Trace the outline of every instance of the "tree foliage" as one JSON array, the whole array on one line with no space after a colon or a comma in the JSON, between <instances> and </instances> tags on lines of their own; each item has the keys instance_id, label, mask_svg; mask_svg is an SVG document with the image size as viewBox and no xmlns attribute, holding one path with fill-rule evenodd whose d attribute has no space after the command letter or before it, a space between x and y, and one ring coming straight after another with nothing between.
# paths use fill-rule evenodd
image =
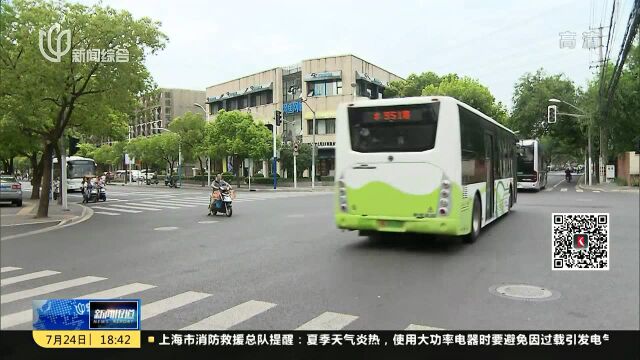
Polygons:
<instances>
[{"instance_id":1,"label":"tree foliage","mask_svg":"<svg viewBox=\"0 0 640 360\"><path fill-rule=\"evenodd\" d=\"M152 80L144 64L147 55L152 54L164 47L166 36L159 31L160 24L148 18L134 19L129 12L99 5L90 6L64 2L49 2L42 0L17 0L0 4L0 70L2 77L0 88L0 103L10 124L26 134L39 138L44 146L43 151L44 164L43 195L48 193L52 154L65 130L70 128L89 135L106 135L120 139L127 122L127 116L133 108L139 94L152 86ZM61 50L69 46L69 52L63 55L58 62L47 60L40 51L39 40L39 30L48 32L53 24L59 24L61 30L70 30L70 43L61 35ZM128 61L112 62L107 61L108 52L101 51L100 61L73 61L73 54L88 49L128 52ZM38 211L38 217L47 216L48 206L48 197L42 195ZM53 32L54 44L58 34Z\"/></svg>"},{"instance_id":2,"label":"tree foliage","mask_svg":"<svg viewBox=\"0 0 640 360\"><path fill-rule=\"evenodd\" d=\"M440 76L430 71L419 74L410 74L405 80L395 81L391 82L389 86L384 93L384 98L403 97L408 97L438 95L450 96L466 103L500 122L504 123L508 116L505 106L496 100L489 90L476 80L468 77L461 77L453 73Z\"/></svg>"},{"instance_id":3,"label":"tree foliage","mask_svg":"<svg viewBox=\"0 0 640 360\"><path fill-rule=\"evenodd\" d=\"M306 143L302 143L299 147L298 155L296 159L296 166L297 174L298 178L301 178L304 171L311 168L312 158L312 149L311 145ZM288 145L283 145L281 149L280 155L280 159L282 163L282 167L287 170L288 177L292 177L293 171L293 151L292 146Z\"/></svg>"}]
</instances>

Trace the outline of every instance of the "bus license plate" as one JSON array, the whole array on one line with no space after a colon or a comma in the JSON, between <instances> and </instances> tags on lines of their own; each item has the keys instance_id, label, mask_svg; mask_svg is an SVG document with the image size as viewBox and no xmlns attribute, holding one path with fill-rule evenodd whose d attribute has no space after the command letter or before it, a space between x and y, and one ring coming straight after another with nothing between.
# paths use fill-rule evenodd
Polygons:
<instances>
[{"instance_id":1,"label":"bus license plate","mask_svg":"<svg viewBox=\"0 0 640 360\"><path fill-rule=\"evenodd\" d=\"M395 228L399 228L403 226L403 222L402 221L386 220L378 220L378 226L380 227Z\"/></svg>"}]
</instances>

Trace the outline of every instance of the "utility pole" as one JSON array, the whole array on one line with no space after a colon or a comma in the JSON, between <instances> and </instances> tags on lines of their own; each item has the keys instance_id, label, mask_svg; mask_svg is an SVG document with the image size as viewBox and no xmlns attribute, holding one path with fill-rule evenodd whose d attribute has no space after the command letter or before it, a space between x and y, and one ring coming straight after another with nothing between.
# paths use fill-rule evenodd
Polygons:
<instances>
[{"instance_id":1,"label":"utility pole","mask_svg":"<svg viewBox=\"0 0 640 360\"><path fill-rule=\"evenodd\" d=\"M600 140L599 145L600 149L599 160L599 182L600 184L604 183L604 174L606 158L606 152L607 142L605 136L605 130L602 124L599 128L599 138ZM605 67L603 55L603 32L602 34L603 27L601 26L598 28L599 32L599 36L600 40L599 45L599 63L601 67L601 71L605 71Z\"/></svg>"}]
</instances>

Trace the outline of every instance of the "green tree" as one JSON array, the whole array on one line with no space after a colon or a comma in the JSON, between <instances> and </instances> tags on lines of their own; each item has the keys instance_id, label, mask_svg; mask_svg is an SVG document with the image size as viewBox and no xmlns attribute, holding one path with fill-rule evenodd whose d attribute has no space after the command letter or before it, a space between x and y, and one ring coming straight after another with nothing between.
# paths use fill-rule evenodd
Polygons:
<instances>
[{"instance_id":1,"label":"green tree","mask_svg":"<svg viewBox=\"0 0 640 360\"><path fill-rule=\"evenodd\" d=\"M306 170L311 168L312 156L311 145L306 143L302 143L299 147L298 155L296 159L296 163L297 177L301 178L305 170ZM293 171L293 151L292 146L288 145L283 145L281 149L281 154L280 158L282 163L282 167L287 170L288 177L292 177Z\"/></svg>"},{"instance_id":2,"label":"green tree","mask_svg":"<svg viewBox=\"0 0 640 360\"><path fill-rule=\"evenodd\" d=\"M406 97L410 97L421 96L424 88L430 85L439 85L441 78L433 72L429 71L430 72L424 72L420 74L411 74L404 80L392 81L387 89L385 89L384 96L385 98Z\"/></svg>"},{"instance_id":3,"label":"green tree","mask_svg":"<svg viewBox=\"0 0 640 360\"><path fill-rule=\"evenodd\" d=\"M513 130L519 131L519 137L525 139L546 138L547 152L551 159L569 155L571 159L576 159L583 155L586 144L587 124L587 118L581 118L559 115L556 123L550 125L547 120L547 108L550 104L548 99L557 98L572 104L577 104L580 96L580 92L573 82L562 75L549 75L540 69L533 73L525 73L516 84L513 97L514 107L507 125ZM576 111L564 104L558 104L559 113L575 113Z\"/></svg>"},{"instance_id":4,"label":"green tree","mask_svg":"<svg viewBox=\"0 0 640 360\"><path fill-rule=\"evenodd\" d=\"M243 162L245 158L262 159L267 158L272 150L272 133L263 125L254 121L251 114L244 113L239 111L226 111L222 110L218 114L213 122L207 124L206 129L205 142L207 145L207 152L214 158L222 158L225 156L234 156L234 169L239 169L238 164ZM240 175L237 179L239 186Z\"/></svg>"},{"instance_id":5,"label":"green tree","mask_svg":"<svg viewBox=\"0 0 640 360\"><path fill-rule=\"evenodd\" d=\"M80 143L77 145L78 149L78 150L76 154L78 156L90 158L93 158L95 153L97 149L96 146L90 143Z\"/></svg>"},{"instance_id":6,"label":"green tree","mask_svg":"<svg viewBox=\"0 0 640 360\"><path fill-rule=\"evenodd\" d=\"M42 155L44 159L42 189L42 195L49 193L51 159L65 131L70 128L89 135L97 134L120 137L127 118L136 101L138 94L152 87L152 80L144 64L148 54L153 54L164 47L166 36L159 31L160 24L148 18L134 19L130 13L97 4L90 7L80 4L39 0L16 0L0 3L0 71L2 75L0 105L7 110L9 120L27 132L35 134L44 145ZM69 47L69 51L56 62L47 60L39 50L39 30L49 30L52 24L59 24L61 30L70 30L70 41L61 35L61 49ZM108 62L109 52L101 52L100 61L73 61L73 53L84 49L103 49L117 54L128 53L128 61ZM37 217L46 217L48 213L48 196L41 196Z\"/></svg>"},{"instance_id":7,"label":"green tree","mask_svg":"<svg viewBox=\"0 0 640 360\"><path fill-rule=\"evenodd\" d=\"M483 113L501 123L505 123L508 117L505 106L501 102L496 102L495 98L491 93L488 88L481 84L477 80L467 77L461 78L454 74L450 74L445 77L436 85L435 84L427 85L422 91L422 96L438 95L451 96L467 104Z\"/></svg>"},{"instance_id":8,"label":"green tree","mask_svg":"<svg viewBox=\"0 0 640 360\"><path fill-rule=\"evenodd\" d=\"M181 140L182 150L183 157L187 160L198 160L200 168L200 173L204 175L204 163L206 160L206 149L204 145L205 135L205 128L206 122L202 115L188 112L183 115L174 119L169 123L168 128L179 135ZM202 186L205 186L204 177L202 177Z\"/></svg>"}]
</instances>

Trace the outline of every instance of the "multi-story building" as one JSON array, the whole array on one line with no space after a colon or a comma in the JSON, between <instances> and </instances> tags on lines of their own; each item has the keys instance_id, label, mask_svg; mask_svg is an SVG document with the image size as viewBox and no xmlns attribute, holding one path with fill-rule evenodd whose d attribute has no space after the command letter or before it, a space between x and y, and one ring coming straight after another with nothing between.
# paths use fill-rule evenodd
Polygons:
<instances>
[{"instance_id":1,"label":"multi-story building","mask_svg":"<svg viewBox=\"0 0 640 360\"><path fill-rule=\"evenodd\" d=\"M199 90L180 89L160 88L155 92L140 99L140 110L135 115L130 124L132 133L131 137L152 135L160 132L159 128L166 128L171 120L188 112L201 112L201 110L194 107L194 103L203 103L205 100L205 91Z\"/></svg>"},{"instance_id":2,"label":"multi-story building","mask_svg":"<svg viewBox=\"0 0 640 360\"><path fill-rule=\"evenodd\" d=\"M206 93L209 113L214 117L221 109L246 111L251 113L255 119L266 124L273 124L275 109L283 112L283 125L278 127L277 134L284 142L299 141L305 143L312 143L312 124L313 114L309 107L316 113L317 176L333 176L335 167L335 126L337 106L343 102L351 101L359 97L376 99L381 97L389 82L402 79L396 75L353 55L338 56L309 59L292 66L275 68L208 87ZM307 106L301 102L302 98L306 99ZM267 173L267 165L263 164L264 172ZM225 171L227 164L222 164Z\"/></svg>"}]
</instances>

